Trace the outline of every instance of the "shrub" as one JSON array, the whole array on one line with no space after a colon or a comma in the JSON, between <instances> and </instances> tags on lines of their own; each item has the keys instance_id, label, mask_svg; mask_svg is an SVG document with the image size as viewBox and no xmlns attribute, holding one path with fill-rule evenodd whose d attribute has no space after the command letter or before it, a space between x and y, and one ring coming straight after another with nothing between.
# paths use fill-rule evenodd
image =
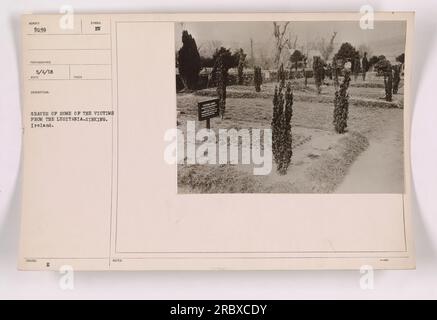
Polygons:
<instances>
[{"instance_id":1,"label":"shrub","mask_svg":"<svg viewBox=\"0 0 437 320\"><path fill-rule=\"evenodd\" d=\"M385 99L386 101L390 102L392 101L393 87L393 74L390 70L387 74L384 74L385 92L386 92Z\"/></svg>"},{"instance_id":2,"label":"shrub","mask_svg":"<svg viewBox=\"0 0 437 320\"><path fill-rule=\"evenodd\" d=\"M254 80L255 90L256 92L260 92L261 90L262 78L261 67L254 66Z\"/></svg>"},{"instance_id":3,"label":"shrub","mask_svg":"<svg viewBox=\"0 0 437 320\"><path fill-rule=\"evenodd\" d=\"M336 56L338 59L342 59L344 62L348 61L352 61L356 56L358 53L356 50L350 43L346 42L342 44L336 55Z\"/></svg>"},{"instance_id":4,"label":"shrub","mask_svg":"<svg viewBox=\"0 0 437 320\"><path fill-rule=\"evenodd\" d=\"M278 70L277 75L277 79L279 83L281 90L285 85L286 74L282 62Z\"/></svg>"},{"instance_id":5,"label":"shrub","mask_svg":"<svg viewBox=\"0 0 437 320\"><path fill-rule=\"evenodd\" d=\"M382 73L384 77L385 95L385 100L389 102L392 101L393 85L393 72L391 64L384 56L380 56L378 62L375 66L376 69L378 73Z\"/></svg>"},{"instance_id":6,"label":"shrub","mask_svg":"<svg viewBox=\"0 0 437 320\"><path fill-rule=\"evenodd\" d=\"M243 75L244 68L246 64L246 56L248 56L244 53L243 49L240 49L238 52L238 67L237 65L238 76L237 80L239 85L243 85L244 83L244 73Z\"/></svg>"},{"instance_id":7,"label":"shrub","mask_svg":"<svg viewBox=\"0 0 437 320\"><path fill-rule=\"evenodd\" d=\"M178 52L178 59L179 73L182 80L186 89L196 89L199 77L199 74L201 66L200 57L195 40L185 29L182 33L182 42L183 44L181 48Z\"/></svg>"},{"instance_id":8,"label":"shrub","mask_svg":"<svg viewBox=\"0 0 437 320\"><path fill-rule=\"evenodd\" d=\"M364 52L364 54L362 60L362 77L364 82L366 79L366 74L369 70L369 61L367 57L367 52Z\"/></svg>"},{"instance_id":9,"label":"shrub","mask_svg":"<svg viewBox=\"0 0 437 320\"><path fill-rule=\"evenodd\" d=\"M294 74L290 68L290 78L298 77L297 76L298 66L301 65L299 66L303 67L303 61L305 57L302 53L301 51L297 50L296 49L290 57L290 61L292 64L293 69L294 67L295 72Z\"/></svg>"},{"instance_id":10,"label":"shrub","mask_svg":"<svg viewBox=\"0 0 437 320\"><path fill-rule=\"evenodd\" d=\"M348 89L350 82L350 72L346 71L344 78L339 90L335 91L333 124L336 132L341 134L344 133L347 126L348 111L349 101Z\"/></svg>"},{"instance_id":11,"label":"shrub","mask_svg":"<svg viewBox=\"0 0 437 320\"><path fill-rule=\"evenodd\" d=\"M398 65L393 66L393 94L397 94L398 92L400 81L401 66L400 64Z\"/></svg>"},{"instance_id":12,"label":"shrub","mask_svg":"<svg viewBox=\"0 0 437 320\"><path fill-rule=\"evenodd\" d=\"M326 76L331 80L333 80L333 69L331 64L327 64L326 67L325 72L325 76Z\"/></svg>"},{"instance_id":13,"label":"shrub","mask_svg":"<svg viewBox=\"0 0 437 320\"><path fill-rule=\"evenodd\" d=\"M402 54L396 57L396 61L401 63L402 64L406 63L405 62L405 55L403 52Z\"/></svg>"},{"instance_id":14,"label":"shrub","mask_svg":"<svg viewBox=\"0 0 437 320\"><path fill-rule=\"evenodd\" d=\"M321 92L321 87L323 82L324 76L324 63L322 59L320 58L321 57L315 56L313 61L313 65L314 77L317 90L317 93L320 94Z\"/></svg>"},{"instance_id":15,"label":"shrub","mask_svg":"<svg viewBox=\"0 0 437 320\"><path fill-rule=\"evenodd\" d=\"M361 64L360 59L358 53L354 58L352 62L352 69L354 77L354 81L357 81L358 76L361 70Z\"/></svg>"},{"instance_id":16,"label":"shrub","mask_svg":"<svg viewBox=\"0 0 437 320\"><path fill-rule=\"evenodd\" d=\"M225 67L228 69L237 67L238 63L238 59L235 53L233 55L229 49L222 47L221 47L215 51L213 55L214 66L215 65L216 65L219 58L221 59Z\"/></svg>"},{"instance_id":17,"label":"shrub","mask_svg":"<svg viewBox=\"0 0 437 320\"><path fill-rule=\"evenodd\" d=\"M274 161L276 162L278 174L285 175L291 162L292 150L291 120L293 112L292 108L293 102L293 96L291 88L291 83L287 83L284 96L283 87L275 87L273 103L272 134L272 149ZM285 103L285 109L283 108Z\"/></svg>"},{"instance_id":18,"label":"shrub","mask_svg":"<svg viewBox=\"0 0 437 320\"><path fill-rule=\"evenodd\" d=\"M206 57L200 56L200 60L201 68L213 68L214 66L214 60L212 56L210 57Z\"/></svg>"},{"instance_id":19,"label":"shrub","mask_svg":"<svg viewBox=\"0 0 437 320\"><path fill-rule=\"evenodd\" d=\"M224 117L226 106L226 89L228 82L229 75L228 70L236 65L236 56L231 54L230 50L222 47L216 51L213 56L215 63L212 71L212 75L216 81L217 85L217 93L219 100L219 107L222 120Z\"/></svg>"},{"instance_id":20,"label":"shrub","mask_svg":"<svg viewBox=\"0 0 437 320\"><path fill-rule=\"evenodd\" d=\"M339 76L340 70L337 62L337 58L335 56L332 63L332 68L334 84L335 88L338 88L339 84Z\"/></svg>"},{"instance_id":21,"label":"shrub","mask_svg":"<svg viewBox=\"0 0 437 320\"><path fill-rule=\"evenodd\" d=\"M372 67L376 66L376 65L379 61L379 57L377 56L372 56L369 60L369 70Z\"/></svg>"}]
</instances>

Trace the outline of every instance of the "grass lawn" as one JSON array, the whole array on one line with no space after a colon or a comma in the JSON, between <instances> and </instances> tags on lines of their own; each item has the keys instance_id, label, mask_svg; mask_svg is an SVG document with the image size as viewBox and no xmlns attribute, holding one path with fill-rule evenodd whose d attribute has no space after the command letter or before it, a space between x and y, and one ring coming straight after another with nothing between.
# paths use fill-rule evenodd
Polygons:
<instances>
[{"instance_id":1,"label":"grass lawn","mask_svg":"<svg viewBox=\"0 0 437 320\"><path fill-rule=\"evenodd\" d=\"M293 148L292 162L286 175L281 176L276 172L274 163L271 173L266 176L253 176L252 165L192 165L182 164L178 166L178 185L180 193L261 192L282 193L286 192L299 193L325 193L334 192L347 174L349 168L358 156L374 141L380 143L390 143L394 151L399 150L400 155L392 155L398 167L402 167L402 151L403 110L395 107L377 107L354 101L370 97L376 99L383 95L383 89L376 86L372 87L358 86L350 88L349 92L351 99L349 109L348 132L342 135L334 133L332 121L334 106L332 102L319 101L313 85L307 87L297 83L293 91L295 95L292 120ZM232 86L228 88L228 98L226 102L226 111L224 119L217 118L211 119L211 128L217 132L217 129L270 128L272 113L272 97L274 88L274 84L266 84L261 93L256 93L252 86ZM215 94L215 89L207 89L200 92L177 95L177 127L185 131L187 120L197 120L197 102L206 99ZM327 97L334 96L334 87L325 85L321 94ZM196 121L196 129L203 128L206 124ZM395 97L396 103L402 102L402 93ZM309 99L298 99L302 95L308 95Z\"/></svg>"}]
</instances>

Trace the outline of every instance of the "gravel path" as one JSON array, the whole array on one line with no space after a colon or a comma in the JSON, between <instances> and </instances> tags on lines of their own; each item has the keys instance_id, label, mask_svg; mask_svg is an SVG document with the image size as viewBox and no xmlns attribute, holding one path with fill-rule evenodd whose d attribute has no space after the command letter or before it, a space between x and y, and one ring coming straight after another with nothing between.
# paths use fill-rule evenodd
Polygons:
<instances>
[{"instance_id":1,"label":"gravel path","mask_svg":"<svg viewBox=\"0 0 437 320\"><path fill-rule=\"evenodd\" d=\"M402 132L399 128L399 117L393 117L393 112L390 117L384 117L383 125L385 130L375 130L369 139L369 146L356 160L349 169L348 173L343 181L335 191L337 193L403 193L404 183L403 178L403 153L399 151L403 149Z\"/></svg>"}]
</instances>

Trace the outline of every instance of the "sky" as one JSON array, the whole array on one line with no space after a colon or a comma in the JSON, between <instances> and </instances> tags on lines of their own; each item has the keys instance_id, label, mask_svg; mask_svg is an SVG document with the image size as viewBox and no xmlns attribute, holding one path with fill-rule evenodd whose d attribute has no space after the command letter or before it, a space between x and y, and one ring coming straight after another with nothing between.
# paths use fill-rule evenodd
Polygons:
<instances>
[{"instance_id":1,"label":"sky","mask_svg":"<svg viewBox=\"0 0 437 320\"><path fill-rule=\"evenodd\" d=\"M335 41L335 46L337 50L343 42L349 42L357 47L363 44L369 46L375 55L383 54L389 57L398 55L404 52L405 47L406 23L401 21L375 21L373 30L366 29L366 30L361 29L358 21L298 21L289 23L286 34L293 40L298 36L297 47L299 49L311 42L315 42L323 38L328 42L334 32L338 32ZM235 49L242 47L247 53L250 49L250 40L252 37L254 44L254 48L273 47L273 22L185 22L183 23L177 23L175 28L176 46L177 49L181 47L181 36L182 30L187 30L195 39L202 52L207 45L211 46L211 41L219 41L222 45Z\"/></svg>"}]
</instances>

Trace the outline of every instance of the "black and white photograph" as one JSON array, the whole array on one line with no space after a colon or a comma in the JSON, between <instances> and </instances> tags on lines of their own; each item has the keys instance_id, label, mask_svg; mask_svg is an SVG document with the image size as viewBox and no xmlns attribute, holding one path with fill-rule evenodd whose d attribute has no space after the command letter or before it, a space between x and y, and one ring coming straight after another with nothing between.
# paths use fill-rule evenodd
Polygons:
<instances>
[{"instance_id":1,"label":"black and white photograph","mask_svg":"<svg viewBox=\"0 0 437 320\"><path fill-rule=\"evenodd\" d=\"M175 23L175 62L178 142L177 149L178 167L177 171L178 193L366 193L397 194L404 192L404 92L406 37L406 21L374 21L371 27L357 21L249 21L185 22Z\"/></svg>"}]
</instances>

